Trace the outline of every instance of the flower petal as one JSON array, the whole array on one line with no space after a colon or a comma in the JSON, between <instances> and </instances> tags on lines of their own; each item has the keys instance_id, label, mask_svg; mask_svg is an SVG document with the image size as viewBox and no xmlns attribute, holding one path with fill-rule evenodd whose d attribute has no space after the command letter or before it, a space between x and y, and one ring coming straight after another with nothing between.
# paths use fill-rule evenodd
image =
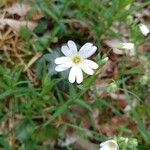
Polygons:
<instances>
[{"instance_id":1,"label":"flower petal","mask_svg":"<svg viewBox=\"0 0 150 150\"><path fill-rule=\"evenodd\" d=\"M143 35L147 36L150 32L149 28L144 24L140 24L139 27Z\"/></svg>"},{"instance_id":2,"label":"flower petal","mask_svg":"<svg viewBox=\"0 0 150 150\"><path fill-rule=\"evenodd\" d=\"M68 57L59 57L57 58L56 58L54 62L56 63L54 64L62 64L68 62L69 64L70 60Z\"/></svg>"},{"instance_id":3,"label":"flower petal","mask_svg":"<svg viewBox=\"0 0 150 150\"><path fill-rule=\"evenodd\" d=\"M68 78L70 83L74 83L75 82L76 74L76 67L74 65L70 70L69 77Z\"/></svg>"},{"instance_id":4,"label":"flower petal","mask_svg":"<svg viewBox=\"0 0 150 150\"><path fill-rule=\"evenodd\" d=\"M93 44L91 43L85 43L80 49L81 54L83 51L85 51L93 46Z\"/></svg>"},{"instance_id":5,"label":"flower petal","mask_svg":"<svg viewBox=\"0 0 150 150\"><path fill-rule=\"evenodd\" d=\"M68 69L72 66L72 63L65 63L63 64L57 65L55 68L56 71L59 72L64 71Z\"/></svg>"},{"instance_id":6,"label":"flower petal","mask_svg":"<svg viewBox=\"0 0 150 150\"><path fill-rule=\"evenodd\" d=\"M89 75L93 75L94 73L94 71L85 63L84 63L80 66L83 71Z\"/></svg>"},{"instance_id":7,"label":"flower petal","mask_svg":"<svg viewBox=\"0 0 150 150\"><path fill-rule=\"evenodd\" d=\"M91 56L96 52L97 48L95 45L94 47L92 43L87 43L85 44L80 48L79 53L83 58L87 58Z\"/></svg>"},{"instance_id":8,"label":"flower petal","mask_svg":"<svg viewBox=\"0 0 150 150\"><path fill-rule=\"evenodd\" d=\"M79 85L83 80L83 74L81 68L77 67L76 68L76 80Z\"/></svg>"},{"instance_id":9,"label":"flower petal","mask_svg":"<svg viewBox=\"0 0 150 150\"><path fill-rule=\"evenodd\" d=\"M127 49L126 48L125 53L130 56L135 56L136 54L136 50L134 49Z\"/></svg>"},{"instance_id":10,"label":"flower petal","mask_svg":"<svg viewBox=\"0 0 150 150\"><path fill-rule=\"evenodd\" d=\"M103 142L99 145L102 146L103 146L109 143L115 143L113 144L117 145L117 142L114 140L108 140Z\"/></svg>"},{"instance_id":11,"label":"flower petal","mask_svg":"<svg viewBox=\"0 0 150 150\"><path fill-rule=\"evenodd\" d=\"M118 150L118 147L111 147L107 145L104 146L99 149L102 150Z\"/></svg>"},{"instance_id":12,"label":"flower petal","mask_svg":"<svg viewBox=\"0 0 150 150\"><path fill-rule=\"evenodd\" d=\"M106 145L106 146L101 147L100 150L113 150L111 149Z\"/></svg>"},{"instance_id":13,"label":"flower petal","mask_svg":"<svg viewBox=\"0 0 150 150\"><path fill-rule=\"evenodd\" d=\"M122 47L120 48L126 49L130 49L131 50L135 48L135 47L134 43L122 43Z\"/></svg>"},{"instance_id":14,"label":"flower petal","mask_svg":"<svg viewBox=\"0 0 150 150\"><path fill-rule=\"evenodd\" d=\"M109 141L105 141L100 144L100 146L103 146L107 144L113 140L107 140Z\"/></svg>"},{"instance_id":15,"label":"flower petal","mask_svg":"<svg viewBox=\"0 0 150 150\"><path fill-rule=\"evenodd\" d=\"M61 65L59 65L55 67L55 71L60 72L67 70L68 68Z\"/></svg>"},{"instance_id":16,"label":"flower petal","mask_svg":"<svg viewBox=\"0 0 150 150\"><path fill-rule=\"evenodd\" d=\"M70 40L69 39L68 43L67 43L69 48L72 52L72 54L76 54L77 52L77 47L75 43L76 42L74 42Z\"/></svg>"},{"instance_id":17,"label":"flower petal","mask_svg":"<svg viewBox=\"0 0 150 150\"><path fill-rule=\"evenodd\" d=\"M63 45L61 49L61 50L64 55L69 57L70 56L74 54L72 52L67 45Z\"/></svg>"},{"instance_id":18,"label":"flower petal","mask_svg":"<svg viewBox=\"0 0 150 150\"><path fill-rule=\"evenodd\" d=\"M104 142L103 142L99 145L101 146L100 150L119 150L119 148L117 142L114 140L109 140Z\"/></svg>"},{"instance_id":19,"label":"flower petal","mask_svg":"<svg viewBox=\"0 0 150 150\"><path fill-rule=\"evenodd\" d=\"M86 59L84 61L89 67L93 69L97 69L98 68L98 64L93 61Z\"/></svg>"}]
</instances>

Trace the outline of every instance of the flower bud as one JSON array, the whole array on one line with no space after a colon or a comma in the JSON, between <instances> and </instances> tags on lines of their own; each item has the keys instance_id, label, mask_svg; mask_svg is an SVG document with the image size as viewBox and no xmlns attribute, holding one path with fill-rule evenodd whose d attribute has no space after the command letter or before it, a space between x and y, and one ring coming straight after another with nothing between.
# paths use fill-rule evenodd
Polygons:
<instances>
[{"instance_id":1,"label":"flower bud","mask_svg":"<svg viewBox=\"0 0 150 150\"><path fill-rule=\"evenodd\" d=\"M144 24L140 24L139 27L143 35L147 36L150 32L150 29Z\"/></svg>"},{"instance_id":2,"label":"flower bud","mask_svg":"<svg viewBox=\"0 0 150 150\"><path fill-rule=\"evenodd\" d=\"M135 21L134 20L133 16L129 15L127 18L127 22L129 26L131 24Z\"/></svg>"},{"instance_id":3,"label":"flower bud","mask_svg":"<svg viewBox=\"0 0 150 150\"><path fill-rule=\"evenodd\" d=\"M118 90L118 87L116 83L112 82L112 84L111 82L107 88L107 91L108 93L115 92Z\"/></svg>"},{"instance_id":4,"label":"flower bud","mask_svg":"<svg viewBox=\"0 0 150 150\"><path fill-rule=\"evenodd\" d=\"M147 85L149 78L147 75L143 75L140 79L140 81L141 85Z\"/></svg>"}]
</instances>

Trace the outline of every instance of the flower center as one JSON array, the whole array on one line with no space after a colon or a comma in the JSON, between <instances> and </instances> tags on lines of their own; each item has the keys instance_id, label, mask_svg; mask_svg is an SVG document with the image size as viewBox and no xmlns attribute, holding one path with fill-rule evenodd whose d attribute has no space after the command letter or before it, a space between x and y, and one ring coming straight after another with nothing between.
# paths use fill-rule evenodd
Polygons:
<instances>
[{"instance_id":1,"label":"flower center","mask_svg":"<svg viewBox=\"0 0 150 150\"><path fill-rule=\"evenodd\" d=\"M75 56L74 56L72 60L74 64L78 64L81 63L81 57L77 55Z\"/></svg>"},{"instance_id":2,"label":"flower center","mask_svg":"<svg viewBox=\"0 0 150 150\"><path fill-rule=\"evenodd\" d=\"M109 145L110 148L116 148L116 144L112 142L110 142Z\"/></svg>"}]
</instances>

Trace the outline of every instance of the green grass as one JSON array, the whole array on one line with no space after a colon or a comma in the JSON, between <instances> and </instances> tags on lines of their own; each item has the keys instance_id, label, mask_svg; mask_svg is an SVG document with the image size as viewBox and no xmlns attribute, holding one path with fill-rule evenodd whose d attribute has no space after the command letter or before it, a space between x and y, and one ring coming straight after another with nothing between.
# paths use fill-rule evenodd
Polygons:
<instances>
[{"instance_id":1,"label":"green grass","mask_svg":"<svg viewBox=\"0 0 150 150\"><path fill-rule=\"evenodd\" d=\"M130 19L134 14L150 5L149 0L145 1L139 5L133 0L57 0L30 0L31 10L25 18L31 19L35 11L40 10L44 16L32 33L26 26L20 31L19 36L23 44L25 52L21 53L18 52L14 54L10 52L6 53L4 51L0 57L0 123L0 149L9 150L48 150L52 149L57 150L73 150L75 146L69 146L61 148L58 141L64 138L70 132L81 139L98 146L99 143L114 136L105 134L103 129L106 125L112 130L116 130L117 134L113 137L125 137L138 139L138 147L133 149L145 150L149 150L150 140L150 133L148 129L150 124L149 97L149 80L145 86L140 83L142 75L150 73L150 67L148 63L150 59L149 53L139 51L139 46L148 42L149 38L141 35L138 27L138 23L135 18ZM55 58L62 55L60 51L61 46L70 39L76 41L79 47L89 41L94 43L99 49L96 56L93 57L99 65L99 68L93 76L86 76L82 84L72 84L67 80L68 72L58 73L53 70L55 66L54 61ZM128 29L130 41L136 43L137 54L133 63L130 56L121 56L114 60L118 65L118 74L106 79L100 78L102 69L106 62L103 62L103 58L108 55L112 57L110 47L105 53L105 40L118 38L117 39L122 40L124 34L114 28L116 23L123 25ZM131 108L130 112L124 112L117 102L107 95L107 88L104 89L104 94L100 95L99 82L107 82L107 79L111 82L117 83L118 89L116 93L120 92L125 94L125 98ZM43 55L25 73L24 67L38 51ZM115 124L111 126L111 120L116 117L127 119L123 124ZM55 147L52 148L49 141L56 141ZM127 148L120 147L120 150L128 149L132 149L129 145L124 146ZM145 63L141 60L141 56L147 59ZM137 125L134 129L131 127L133 122ZM94 117L97 110L99 114L96 119ZM133 101L136 102L136 106L133 106ZM95 124L97 120L99 127ZM12 65L11 61L15 64ZM130 5L128 9L126 7Z\"/></svg>"}]
</instances>

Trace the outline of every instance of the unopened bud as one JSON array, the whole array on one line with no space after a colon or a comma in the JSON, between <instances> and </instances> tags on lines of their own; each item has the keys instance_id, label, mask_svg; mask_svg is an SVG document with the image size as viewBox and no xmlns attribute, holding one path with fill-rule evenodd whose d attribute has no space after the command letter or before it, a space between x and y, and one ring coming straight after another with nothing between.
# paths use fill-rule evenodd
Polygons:
<instances>
[{"instance_id":1,"label":"unopened bud","mask_svg":"<svg viewBox=\"0 0 150 150\"><path fill-rule=\"evenodd\" d=\"M147 75L145 75L141 77L140 82L142 85L147 85L149 78Z\"/></svg>"},{"instance_id":2,"label":"unopened bud","mask_svg":"<svg viewBox=\"0 0 150 150\"><path fill-rule=\"evenodd\" d=\"M108 88L107 86L107 91L108 93L115 92L118 90L118 85L117 87L116 83L112 82L114 83L109 84Z\"/></svg>"},{"instance_id":3,"label":"unopened bud","mask_svg":"<svg viewBox=\"0 0 150 150\"><path fill-rule=\"evenodd\" d=\"M133 16L130 15L127 17L127 21L128 25L132 24L134 20Z\"/></svg>"},{"instance_id":4,"label":"unopened bud","mask_svg":"<svg viewBox=\"0 0 150 150\"><path fill-rule=\"evenodd\" d=\"M109 58L107 57L106 57L102 60L104 63L107 62Z\"/></svg>"}]
</instances>

